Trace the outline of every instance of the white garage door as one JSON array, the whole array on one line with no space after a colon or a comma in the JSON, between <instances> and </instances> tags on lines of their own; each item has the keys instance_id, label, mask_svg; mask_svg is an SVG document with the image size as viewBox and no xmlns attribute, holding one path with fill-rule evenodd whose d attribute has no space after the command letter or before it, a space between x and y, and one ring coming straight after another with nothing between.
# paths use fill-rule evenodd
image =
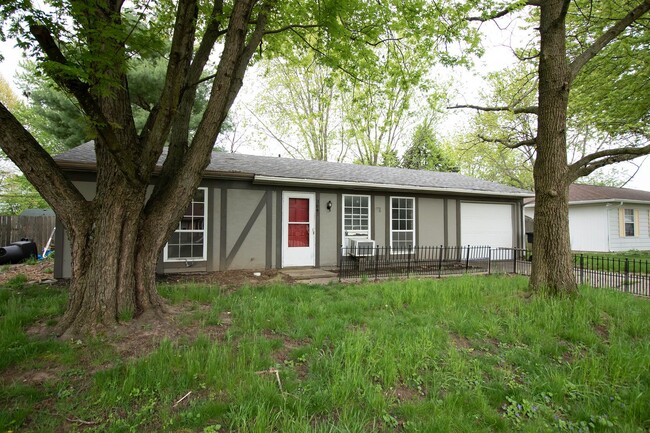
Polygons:
<instances>
[{"instance_id":1,"label":"white garage door","mask_svg":"<svg viewBox=\"0 0 650 433\"><path fill-rule=\"evenodd\" d=\"M512 214L513 206L509 204L462 203L461 204L461 245L482 246L489 246L493 248L502 247L513 248L513 219Z\"/></svg>"}]
</instances>

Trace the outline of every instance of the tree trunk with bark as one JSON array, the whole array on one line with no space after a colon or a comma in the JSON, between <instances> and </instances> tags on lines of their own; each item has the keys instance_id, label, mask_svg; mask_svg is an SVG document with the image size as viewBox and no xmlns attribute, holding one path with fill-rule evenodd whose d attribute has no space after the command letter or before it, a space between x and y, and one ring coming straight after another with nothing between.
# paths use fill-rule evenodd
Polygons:
<instances>
[{"instance_id":1,"label":"tree trunk with bark","mask_svg":"<svg viewBox=\"0 0 650 433\"><path fill-rule=\"evenodd\" d=\"M68 308L58 325L59 333L65 336L108 330L122 320L127 320L147 312L161 314L164 310L164 304L155 287L155 265L159 247L149 242L143 234L141 223L145 192L123 187L109 197L103 196L101 206L89 209L86 214L79 217L83 221L70 231L72 251L72 275ZM153 257L154 267L151 272L142 266L141 257Z\"/></svg>"},{"instance_id":2,"label":"tree trunk with bark","mask_svg":"<svg viewBox=\"0 0 650 433\"><path fill-rule=\"evenodd\" d=\"M72 257L71 268L72 273L68 308L58 326L59 333L65 336L108 330L122 320L128 320L145 312L160 315L164 310L164 303L155 288L155 265L162 245L160 240L152 239L148 231L150 224L167 233L170 225L148 221L145 214L147 185L130 182L122 176L111 161L112 157L99 140L96 151L98 164L105 167L97 173L95 198L84 206L82 212L66 227L70 237ZM153 268L143 266L143 259L151 260Z\"/></svg>"},{"instance_id":3,"label":"tree trunk with bark","mask_svg":"<svg viewBox=\"0 0 650 433\"><path fill-rule=\"evenodd\" d=\"M575 292L577 287L574 275L569 233L568 202L569 175L566 150L566 121L571 77L566 55L566 39L565 16L569 1L563 0L550 0L542 3L540 23L539 98L537 149L537 158L534 165L535 197L535 239L533 245L533 263L530 284L534 290L555 294Z\"/></svg>"}]
</instances>

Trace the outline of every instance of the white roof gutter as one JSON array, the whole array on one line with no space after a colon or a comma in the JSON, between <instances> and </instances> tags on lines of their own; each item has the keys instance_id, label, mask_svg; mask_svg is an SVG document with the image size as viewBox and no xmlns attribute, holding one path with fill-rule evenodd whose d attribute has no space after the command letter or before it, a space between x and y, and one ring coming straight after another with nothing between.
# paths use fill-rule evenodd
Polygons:
<instances>
[{"instance_id":1,"label":"white roof gutter","mask_svg":"<svg viewBox=\"0 0 650 433\"><path fill-rule=\"evenodd\" d=\"M619 205L628 204L639 204L646 205L650 204L650 200L637 200L619 199L615 199L599 199L595 200L573 201L569 201L568 204L571 205L578 205L601 204L621 204ZM535 203L524 204L524 207L530 208L535 207Z\"/></svg>"},{"instance_id":2,"label":"white roof gutter","mask_svg":"<svg viewBox=\"0 0 650 433\"><path fill-rule=\"evenodd\" d=\"M263 184L278 184L302 186L327 186L351 189L357 189L361 188L365 189L382 190L388 189L417 192L436 192L466 194L486 196L515 197L524 198L529 197L533 197L534 193L510 193L453 188L441 188L391 184L381 184L366 182L359 182L295 178L255 175L254 179L254 183Z\"/></svg>"}]
</instances>

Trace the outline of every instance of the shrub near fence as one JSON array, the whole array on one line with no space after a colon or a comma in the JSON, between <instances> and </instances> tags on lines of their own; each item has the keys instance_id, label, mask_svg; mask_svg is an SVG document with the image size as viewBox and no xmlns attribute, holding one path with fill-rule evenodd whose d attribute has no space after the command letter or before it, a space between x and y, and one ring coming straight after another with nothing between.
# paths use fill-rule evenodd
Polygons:
<instances>
[{"instance_id":1,"label":"shrub near fence","mask_svg":"<svg viewBox=\"0 0 650 433\"><path fill-rule=\"evenodd\" d=\"M55 216L0 216L0 246L5 246L24 238L28 238L36 243L40 253L44 248L55 226Z\"/></svg>"}]
</instances>

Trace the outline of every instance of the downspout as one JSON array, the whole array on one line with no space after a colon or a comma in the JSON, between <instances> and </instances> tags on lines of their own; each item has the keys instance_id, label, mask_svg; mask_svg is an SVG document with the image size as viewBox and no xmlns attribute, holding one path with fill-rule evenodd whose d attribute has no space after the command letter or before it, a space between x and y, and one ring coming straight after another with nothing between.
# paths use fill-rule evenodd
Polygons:
<instances>
[{"instance_id":1,"label":"downspout","mask_svg":"<svg viewBox=\"0 0 650 433\"><path fill-rule=\"evenodd\" d=\"M519 208L520 212L520 244L522 249L526 249L525 216L524 207L524 203L521 199Z\"/></svg>"},{"instance_id":2,"label":"downspout","mask_svg":"<svg viewBox=\"0 0 650 433\"><path fill-rule=\"evenodd\" d=\"M607 217L607 250L608 252L612 252L611 245L611 224L609 211L606 213ZM611 206L616 206L617 210L624 206L624 202L620 201L617 206L616 203L610 203L606 204L606 208L613 207Z\"/></svg>"}]
</instances>

